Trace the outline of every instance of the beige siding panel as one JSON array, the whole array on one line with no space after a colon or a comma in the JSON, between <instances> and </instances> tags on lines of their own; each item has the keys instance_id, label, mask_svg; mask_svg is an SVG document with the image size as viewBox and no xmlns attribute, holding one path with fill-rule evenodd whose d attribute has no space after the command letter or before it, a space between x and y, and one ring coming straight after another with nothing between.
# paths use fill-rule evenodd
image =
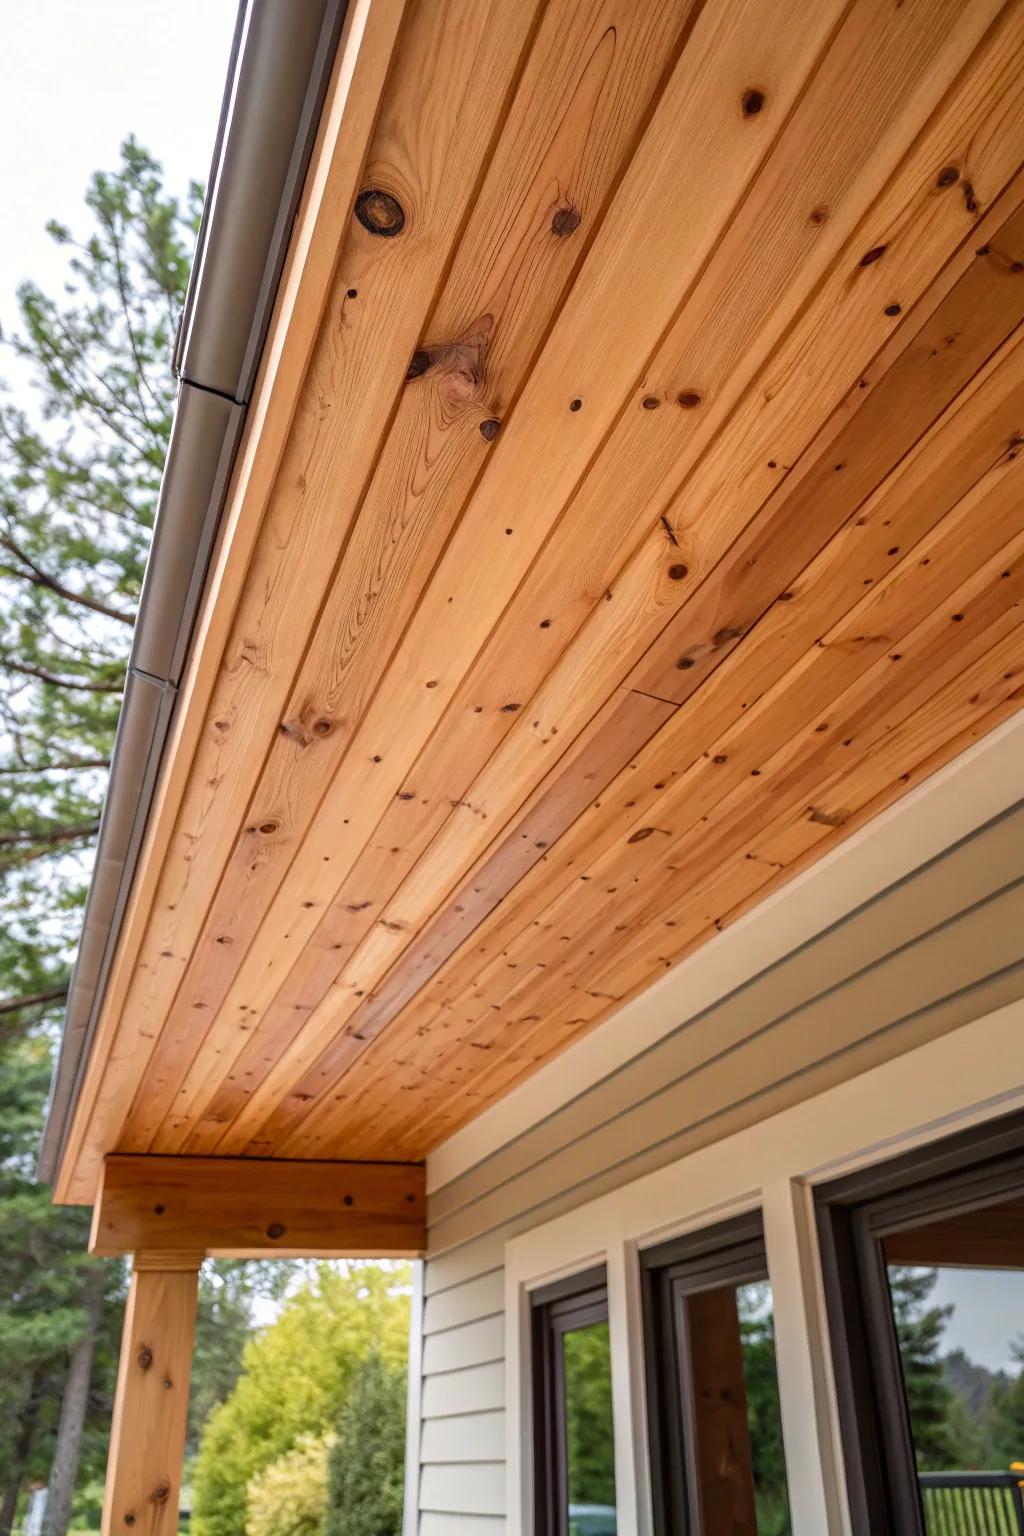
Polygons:
<instances>
[{"instance_id":1,"label":"beige siding panel","mask_svg":"<svg viewBox=\"0 0 1024 1536\"><path fill-rule=\"evenodd\" d=\"M504 1359L504 1325L502 1315L498 1314L438 1333L432 1334L424 1340L423 1375L428 1376Z\"/></svg>"},{"instance_id":2,"label":"beige siding panel","mask_svg":"<svg viewBox=\"0 0 1024 1536\"><path fill-rule=\"evenodd\" d=\"M609 1168L612 1157L618 1163L780 1081L801 1074L804 1078L802 1097L821 1091L823 1084L808 1073L814 1063L851 1048L864 1038L939 1003L1020 961L1024 928L1024 884L1002 893L778 1022L767 1024L750 1016L749 997L735 1019L684 1032L686 1074L657 1094L574 1142L562 1154L531 1167L485 1198L430 1227L430 1247L440 1249L465 1242Z\"/></svg>"},{"instance_id":3,"label":"beige siding panel","mask_svg":"<svg viewBox=\"0 0 1024 1536\"><path fill-rule=\"evenodd\" d=\"M423 1426L420 1457L422 1464L438 1462L445 1463L503 1461L505 1452L505 1414L499 1411L429 1419Z\"/></svg>"},{"instance_id":4,"label":"beige siding panel","mask_svg":"<svg viewBox=\"0 0 1024 1536\"><path fill-rule=\"evenodd\" d=\"M504 1263L504 1236L496 1230L479 1241L452 1254L433 1256L426 1266L425 1281L425 1294L428 1298L438 1293L463 1285L486 1272L501 1268ZM428 1214L430 1209L430 1203L428 1198Z\"/></svg>"},{"instance_id":5,"label":"beige siding panel","mask_svg":"<svg viewBox=\"0 0 1024 1536\"><path fill-rule=\"evenodd\" d=\"M419 1525L419 1536L504 1536L506 1525L504 1517L496 1517L442 1513L422 1511Z\"/></svg>"},{"instance_id":6,"label":"beige siding panel","mask_svg":"<svg viewBox=\"0 0 1024 1536\"><path fill-rule=\"evenodd\" d=\"M504 1409L504 1362L494 1362L463 1370L425 1377L423 1385L422 1410L423 1419Z\"/></svg>"},{"instance_id":7,"label":"beige siding panel","mask_svg":"<svg viewBox=\"0 0 1024 1536\"><path fill-rule=\"evenodd\" d=\"M470 1464L428 1464L421 1469L420 1508L437 1512L485 1515L502 1515L505 1508L505 1462Z\"/></svg>"},{"instance_id":8,"label":"beige siding panel","mask_svg":"<svg viewBox=\"0 0 1024 1536\"><path fill-rule=\"evenodd\" d=\"M436 1293L428 1297L425 1304L423 1333L427 1335L500 1312L504 1304L504 1277L502 1267L476 1277L464 1285Z\"/></svg>"},{"instance_id":9,"label":"beige siding panel","mask_svg":"<svg viewBox=\"0 0 1024 1536\"><path fill-rule=\"evenodd\" d=\"M924 935L1019 878L1024 860L1024 805L951 850L858 911L719 1004L681 1026L673 1035L580 1097L557 1114L436 1193L430 1199L430 1220L435 1226L459 1209L518 1174L524 1168L550 1158L552 1171L561 1167L554 1155L692 1069L701 1052L719 1053L727 1037L742 1037L789 1012Z\"/></svg>"}]
</instances>

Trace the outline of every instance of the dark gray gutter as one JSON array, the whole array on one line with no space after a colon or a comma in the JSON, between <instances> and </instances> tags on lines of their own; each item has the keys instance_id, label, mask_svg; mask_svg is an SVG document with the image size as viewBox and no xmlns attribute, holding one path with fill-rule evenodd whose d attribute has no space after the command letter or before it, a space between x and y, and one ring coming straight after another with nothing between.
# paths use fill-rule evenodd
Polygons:
<instances>
[{"instance_id":1,"label":"dark gray gutter","mask_svg":"<svg viewBox=\"0 0 1024 1536\"><path fill-rule=\"evenodd\" d=\"M59 1164L82 1082L166 746L210 562L344 18L345 0L241 0L202 223L173 362L179 389L134 637L78 955L75 963L39 1164L39 1178L51 1181Z\"/></svg>"}]
</instances>

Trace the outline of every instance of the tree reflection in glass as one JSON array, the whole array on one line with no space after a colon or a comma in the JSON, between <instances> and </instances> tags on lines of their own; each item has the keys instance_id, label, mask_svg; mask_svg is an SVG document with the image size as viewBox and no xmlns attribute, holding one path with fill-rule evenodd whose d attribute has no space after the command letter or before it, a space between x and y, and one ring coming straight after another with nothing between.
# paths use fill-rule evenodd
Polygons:
<instances>
[{"instance_id":1,"label":"tree reflection in glass","mask_svg":"<svg viewBox=\"0 0 1024 1536\"><path fill-rule=\"evenodd\" d=\"M609 1326L606 1321L565 1332L562 1340L568 1513L569 1536L613 1536L616 1531L616 1511Z\"/></svg>"}]
</instances>

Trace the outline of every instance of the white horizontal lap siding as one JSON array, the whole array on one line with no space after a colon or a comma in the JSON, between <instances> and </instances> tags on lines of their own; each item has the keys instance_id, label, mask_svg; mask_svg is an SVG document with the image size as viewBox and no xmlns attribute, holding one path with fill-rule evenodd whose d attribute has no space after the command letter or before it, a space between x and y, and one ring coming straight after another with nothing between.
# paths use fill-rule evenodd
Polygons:
<instances>
[{"instance_id":1,"label":"white horizontal lap siding","mask_svg":"<svg viewBox=\"0 0 1024 1536\"><path fill-rule=\"evenodd\" d=\"M466 1252L459 1264L443 1263L433 1275L431 1262L426 1264L422 1352L423 1393L420 1437L419 1536L483 1536L503 1536L505 1504L505 1377L504 1270L493 1266L489 1244Z\"/></svg>"},{"instance_id":2,"label":"white horizontal lap siding","mask_svg":"<svg viewBox=\"0 0 1024 1536\"><path fill-rule=\"evenodd\" d=\"M420 1516L419 1536L505 1536L506 1525L503 1517L496 1517L423 1511Z\"/></svg>"}]
</instances>

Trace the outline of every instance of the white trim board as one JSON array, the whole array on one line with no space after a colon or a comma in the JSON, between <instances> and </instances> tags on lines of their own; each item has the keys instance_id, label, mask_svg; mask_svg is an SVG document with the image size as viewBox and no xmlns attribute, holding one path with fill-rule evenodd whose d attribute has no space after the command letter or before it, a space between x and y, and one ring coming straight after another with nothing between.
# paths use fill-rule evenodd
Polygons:
<instances>
[{"instance_id":1,"label":"white trim board","mask_svg":"<svg viewBox=\"0 0 1024 1536\"><path fill-rule=\"evenodd\" d=\"M612 1348L614 1444L620 1497L618 1536L649 1536L651 1526L637 1253L644 1247L761 1208L775 1308L777 1360L794 1536L850 1536L830 1352L827 1342L813 1206L813 1185L892 1157L944 1135L1024 1107L1024 1000L1018 1001L511 1239L505 1246L507 1528L519 1536L532 1536L532 1506L529 1292L541 1285L604 1261L607 1271Z\"/></svg>"},{"instance_id":2,"label":"white trim board","mask_svg":"<svg viewBox=\"0 0 1024 1536\"><path fill-rule=\"evenodd\" d=\"M427 1158L427 1192L434 1193L648 1049L684 1023L1018 802L1024 792L1024 716L1021 712L997 728L715 937L434 1150Z\"/></svg>"}]
</instances>

